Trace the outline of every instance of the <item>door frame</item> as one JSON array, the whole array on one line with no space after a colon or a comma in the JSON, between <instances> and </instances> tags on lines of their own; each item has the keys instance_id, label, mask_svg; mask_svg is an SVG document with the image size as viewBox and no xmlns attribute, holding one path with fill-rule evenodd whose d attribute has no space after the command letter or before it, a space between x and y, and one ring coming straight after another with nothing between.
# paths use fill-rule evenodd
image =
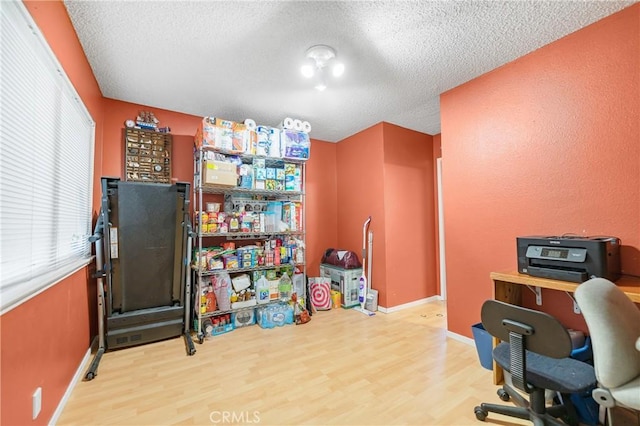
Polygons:
<instances>
[{"instance_id":1,"label":"door frame","mask_svg":"<svg viewBox=\"0 0 640 426\"><path fill-rule=\"evenodd\" d=\"M438 219L439 262L440 280L440 296L442 300L446 300L447 296L446 275L445 242L444 233L444 220L443 203L442 180L442 158L437 158L436 162L437 172L437 197Z\"/></svg>"}]
</instances>

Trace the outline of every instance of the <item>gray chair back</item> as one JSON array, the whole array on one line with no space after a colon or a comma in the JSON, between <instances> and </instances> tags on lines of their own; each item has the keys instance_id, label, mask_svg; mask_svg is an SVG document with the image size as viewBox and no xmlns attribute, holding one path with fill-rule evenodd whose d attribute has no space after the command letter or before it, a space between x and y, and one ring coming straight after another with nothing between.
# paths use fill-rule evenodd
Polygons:
<instances>
[{"instance_id":1,"label":"gray chair back","mask_svg":"<svg viewBox=\"0 0 640 426\"><path fill-rule=\"evenodd\" d=\"M482 322L486 330L492 335L504 341L509 343L509 327L504 324L505 319L515 321L529 325L533 330L532 334L526 336L526 349L544 356L558 359L567 357L571 354L572 348L570 335L563 325L552 316L546 313L494 300L488 300L482 305L481 316Z\"/></svg>"},{"instance_id":2,"label":"gray chair back","mask_svg":"<svg viewBox=\"0 0 640 426\"><path fill-rule=\"evenodd\" d=\"M608 388L616 388L626 383L640 375L640 353L635 346L637 340L640 336L640 311L636 306L614 283L602 278L593 278L579 285L575 293L575 297L586 321L591 338L595 371L598 382Z\"/></svg>"},{"instance_id":3,"label":"gray chair back","mask_svg":"<svg viewBox=\"0 0 640 426\"><path fill-rule=\"evenodd\" d=\"M511 379L515 387L528 393L533 392L534 388L530 386L527 377L527 361L526 350L551 358L565 358L570 355L572 348L571 339L569 333L559 321L546 313L494 300L486 300L483 305L481 311L481 318L484 327L491 335L509 343Z\"/></svg>"}]
</instances>

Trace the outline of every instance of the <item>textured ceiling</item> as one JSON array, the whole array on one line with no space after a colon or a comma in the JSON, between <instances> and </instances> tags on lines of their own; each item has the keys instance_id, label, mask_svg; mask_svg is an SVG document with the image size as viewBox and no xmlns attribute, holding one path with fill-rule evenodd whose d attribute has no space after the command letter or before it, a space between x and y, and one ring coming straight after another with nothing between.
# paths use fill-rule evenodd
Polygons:
<instances>
[{"instance_id":1,"label":"textured ceiling","mask_svg":"<svg viewBox=\"0 0 640 426\"><path fill-rule=\"evenodd\" d=\"M440 133L439 94L446 91L630 5L633 1L491 1L200 1L65 1L66 7L104 96L109 98L201 116L211 115L237 121L252 118L259 124L276 125L286 116L310 121L312 138L336 142L383 120L428 134ZM339 79L331 79L327 90L319 93L298 71L306 49L315 44L332 45L346 66L346 73Z\"/></svg>"}]
</instances>

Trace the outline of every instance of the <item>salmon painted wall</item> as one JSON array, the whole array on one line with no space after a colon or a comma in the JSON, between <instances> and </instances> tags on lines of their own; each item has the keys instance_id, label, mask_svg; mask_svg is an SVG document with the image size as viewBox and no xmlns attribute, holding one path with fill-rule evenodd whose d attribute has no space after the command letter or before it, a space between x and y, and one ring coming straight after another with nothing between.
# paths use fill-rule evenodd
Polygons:
<instances>
[{"instance_id":1,"label":"salmon painted wall","mask_svg":"<svg viewBox=\"0 0 640 426\"><path fill-rule=\"evenodd\" d=\"M441 95L443 166L449 331L470 337L472 324L479 321L481 302L493 296L489 272L496 270L517 270L515 238L520 235L575 233L581 235L613 235L621 238L623 245L621 256L623 272L640 276L640 27L640 3L623 10L504 66ZM586 330L581 316L573 314L571 301L563 292L543 292L543 310L555 315L569 327ZM528 305L534 298L525 291Z\"/></svg>"},{"instance_id":2,"label":"salmon painted wall","mask_svg":"<svg viewBox=\"0 0 640 426\"><path fill-rule=\"evenodd\" d=\"M341 141L337 145L336 161L337 165L337 240L337 248L354 251L360 259L362 252L362 226L367 217L372 216L370 228L374 233L372 280L372 288L379 290L379 305L383 307L389 306L386 282L386 254L384 192L384 173L383 169L384 159L383 123L379 123Z\"/></svg>"},{"instance_id":3,"label":"salmon painted wall","mask_svg":"<svg viewBox=\"0 0 640 426\"><path fill-rule=\"evenodd\" d=\"M435 295L437 291L435 253L435 220L433 142L432 136L383 122L384 168L384 185L383 189L384 205L386 265L386 307L396 306L426 298ZM377 234L373 235L376 243Z\"/></svg>"},{"instance_id":4,"label":"salmon painted wall","mask_svg":"<svg viewBox=\"0 0 640 426\"><path fill-rule=\"evenodd\" d=\"M338 245L337 179L336 162L337 144L312 139L311 153L306 169L305 199L306 203L306 237L307 275L311 277L319 277L319 267L322 256L325 250Z\"/></svg>"},{"instance_id":5,"label":"salmon painted wall","mask_svg":"<svg viewBox=\"0 0 640 426\"><path fill-rule=\"evenodd\" d=\"M434 159L441 158L442 156L441 138L441 134L436 134L438 135L433 135L433 155Z\"/></svg>"},{"instance_id":6,"label":"salmon painted wall","mask_svg":"<svg viewBox=\"0 0 640 426\"><path fill-rule=\"evenodd\" d=\"M105 148L103 164L103 176L123 178L124 158L123 150L124 146L123 135L124 124L127 119L135 119L139 111L150 111L154 113L161 127L170 127L172 136L172 177L180 181L187 182L193 182L193 138L202 117L191 115L105 98L104 101L105 115L104 134Z\"/></svg>"},{"instance_id":7,"label":"salmon painted wall","mask_svg":"<svg viewBox=\"0 0 640 426\"><path fill-rule=\"evenodd\" d=\"M0 317L0 334L2 338L0 369L2 373L0 385L0 423L6 425L43 425L48 423L89 347L92 333L95 329L95 282L89 278L89 268L84 268L69 277ZM101 93L63 5L61 1L41 2L28 2L24 3L96 123L94 173L100 176L101 168L103 114ZM32 420L32 395L38 386L42 388L42 410L36 420ZM99 194L98 187L94 184L94 206L98 206Z\"/></svg>"},{"instance_id":8,"label":"salmon painted wall","mask_svg":"<svg viewBox=\"0 0 640 426\"><path fill-rule=\"evenodd\" d=\"M389 308L422 299L436 294L434 206L433 159L432 137L387 123L379 123L337 143L337 152L338 248L355 251L360 257L362 249L362 226L368 216L372 217L370 228L374 233L373 250L372 288L379 290L379 306ZM410 255L415 261L415 267L396 267L407 264L407 246L413 250ZM407 229L407 217L413 214L418 223Z\"/></svg>"}]
</instances>

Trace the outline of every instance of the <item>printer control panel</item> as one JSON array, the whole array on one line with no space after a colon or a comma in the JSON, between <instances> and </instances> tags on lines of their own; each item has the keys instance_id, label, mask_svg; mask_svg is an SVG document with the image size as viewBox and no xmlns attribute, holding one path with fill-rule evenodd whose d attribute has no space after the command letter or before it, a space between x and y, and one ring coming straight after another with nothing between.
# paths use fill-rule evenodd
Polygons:
<instances>
[{"instance_id":1,"label":"printer control panel","mask_svg":"<svg viewBox=\"0 0 640 426\"><path fill-rule=\"evenodd\" d=\"M585 248L539 246L532 245L527 247L526 258L533 259L562 260L564 261L581 263L586 261L587 251Z\"/></svg>"}]
</instances>

